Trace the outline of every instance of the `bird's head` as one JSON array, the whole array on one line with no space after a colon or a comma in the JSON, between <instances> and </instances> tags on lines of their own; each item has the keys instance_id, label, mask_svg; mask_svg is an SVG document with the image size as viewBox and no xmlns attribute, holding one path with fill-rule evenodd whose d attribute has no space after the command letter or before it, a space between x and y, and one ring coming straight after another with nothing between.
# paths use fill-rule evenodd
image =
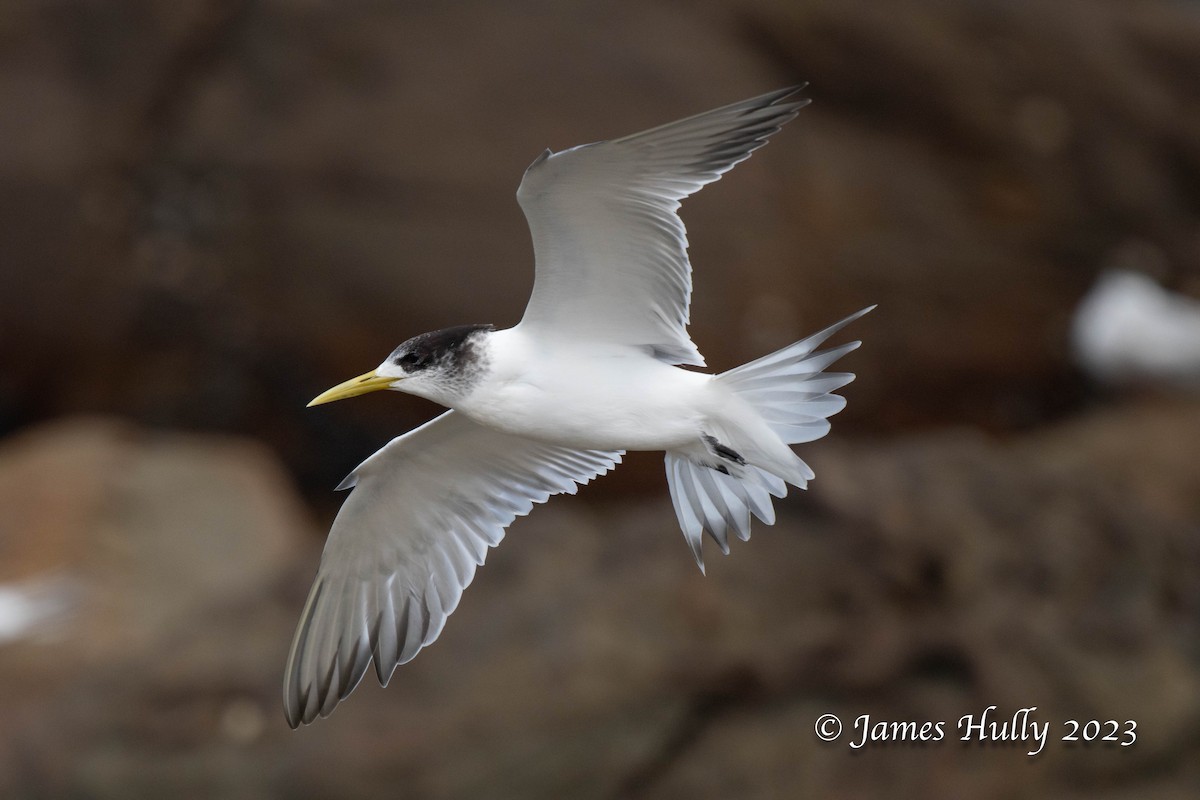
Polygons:
<instances>
[{"instance_id":1,"label":"bird's head","mask_svg":"<svg viewBox=\"0 0 1200 800\"><path fill-rule=\"evenodd\" d=\"M317 396L309 403L310 407L375 391L387 389L406 392L450 406L467 393L486 368L486 351L480 343L494 328L490 325L465 325L435 331L414 337L401 344L374 370L342 383Z\"/></svg>"}]
</instances>

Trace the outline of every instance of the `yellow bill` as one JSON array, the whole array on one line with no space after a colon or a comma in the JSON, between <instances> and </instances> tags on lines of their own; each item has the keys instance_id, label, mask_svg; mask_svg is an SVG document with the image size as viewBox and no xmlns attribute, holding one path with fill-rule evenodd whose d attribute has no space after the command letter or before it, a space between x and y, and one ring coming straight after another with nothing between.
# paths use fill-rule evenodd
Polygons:
<instances>
[{"instance_id":1,"label":"yellow bill","mask_svg":"<svg viewBox=\"0 0 1200 800\"><path fill-rule=\"evenodd\" d=\"M337 385L320 394L309 403L307 407L319 405L380 390L388 389L399 378L378 376L374 370Z\"/></svg>"}]
</instances>

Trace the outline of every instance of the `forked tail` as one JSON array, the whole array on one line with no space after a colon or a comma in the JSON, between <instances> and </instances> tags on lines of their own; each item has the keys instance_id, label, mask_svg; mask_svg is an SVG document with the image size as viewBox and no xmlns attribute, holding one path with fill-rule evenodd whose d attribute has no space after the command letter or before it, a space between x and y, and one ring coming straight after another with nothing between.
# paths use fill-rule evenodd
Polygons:
<instances>
[{"instance_id":1,"label":"forked tail","mask_svg":"<svg viewBox=\"0 0 1200 800\"><path fill-rule=\"evenodd\" d=\"M832 393L854 380L853 373L828 373L823 371L862 343L857 341L824 350L816 350L827 338L874 308L870 306L809 337L756 360L720 374L716 378L753 409L777 440L785 456L791 454L788 469L775 468L781 475L743 458L735 449L707 436L711 457L702 459L678 450L666 453L666 470L670 492L679 523L700 568L704 570L701 548L703 532L707 532L726 555L729 550L728 539L730 531L745 542L750 536L751 514L770 526L775 520L771 497L785 497L788 482L803 489L813 474L806 464L783 446L819 440L831 429L828 417L845 408L845 398Z\"/></svg>"}]
</instances>

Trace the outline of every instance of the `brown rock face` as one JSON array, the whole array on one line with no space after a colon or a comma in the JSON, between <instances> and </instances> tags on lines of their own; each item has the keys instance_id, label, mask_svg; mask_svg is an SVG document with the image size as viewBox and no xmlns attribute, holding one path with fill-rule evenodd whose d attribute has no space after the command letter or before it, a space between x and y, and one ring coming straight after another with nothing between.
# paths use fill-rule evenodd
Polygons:
<instances>
[{"instance_id":1,"label":"brown rock face","mask_svg":"<svg viewBox=\"0 0 1200 800\"><path fill-rule=\"evenodd\" d=\"M708 578L697 574L664 497L605 512L563 497L519 523L485 566L437 644L397 672L388 690L365 684L330 718L293 734L278 711L279 672L316 553L294 541L306 524L257 447L140 433L108 424L75 423L29 434L0 451L0 490L18 526L37 520L42 541L5 552L15 577L52 563L86 590L55 635L4 645L0 682L6 689L0 788L17 797L46 789L66 795L352 797L404 788L417 797L776 797L796 794L946 798L1016 791L1020 796L1093 797L1101 785L1129 786L1109 796L1188 796L1173 789L1195 781L1200 700L1200 549L1196 545L1200 474L1193 465L1200 439L1197 405L1158 403L1100 415L1003 445L965 431L876 445L827 445L811 457L819 476L812 493L781 502L781 520L724 559L710 553ZM1052 733L1037 760L1025 755L1033 742L967 746L958 741L957 720L993 706L1003 719L1030 705ZM853 721L865 713L876 721L942 720L946 738L923 746L895 742L853 752ZM1065 745L1065 719L1137 721L1136 747ZM839 714L847 732L833 745L818 744L811 726L824 713ZM3 542L20 541L20 527L6 527Z\"/></svg>"}]
</instances>

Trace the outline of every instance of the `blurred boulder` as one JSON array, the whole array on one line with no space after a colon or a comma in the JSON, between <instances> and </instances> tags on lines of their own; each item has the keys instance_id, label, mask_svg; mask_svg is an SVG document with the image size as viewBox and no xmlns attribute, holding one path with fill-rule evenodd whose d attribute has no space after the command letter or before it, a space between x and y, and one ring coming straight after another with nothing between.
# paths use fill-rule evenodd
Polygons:
<instances>
[{"instance_id":1,"label":"blurred boulder","mask_svg":"<svg viewBox=\"0 0 1200 800\"><path fill-rule=\"evenodd\" d=\"M56 574L78 585L80 600L64 635L70 636L82 657L141 648L185 624L215 599L255 594L279 580L312 527L283 470L262 447L245 441L150 433L116 421L83 419L60 422L8 439L0 452L0 501L6 510L0 525L0 580L11 581Z\"/></svg>"},{"instance_id":2,"label":"blurred boulder","mask_svg":"<svg viewBox=\"0 0 1200 800\"><path fill-rule=\"evenodd\" d=\"M128 709L128 691L144 696L159 691L152 676L174 675L176 680L216 681L236 699L249 663L253 677L269 659L279 657L278 647L265 652L250 632L300 554L310 552L313 526L280 465L263 447L243 440L148 432L122 422L100 419L73 419L33 429L4 441L0 453L0 586L21 589L38 586L55 589L55 608L0 646L0 701L7 710L0 724L0 793L13 797L82 784L105 788L88 777L95 749L109 748ZM255 609L251 620L231 620L230 608ZM171 723L147 717L146 722L168 736ZM189 703L182 693L166 703ZM210 625L214 635L203 637L203 626Z\"/></svg>"},{"instance_id":3,"label":"blurred boulder","mask_svg":"<svg viewBox=\"0 0 1200 800\"><path fill-rule=\"evenodd\" d=\"M97 576L90 595L127 614L122 620L81 606L73 620L99 620L123 646L104 647L78 627L64 639L7 645L0 652L6 713L0 725L0 787L12 796L348 798L393 793L415 798L896 796L924 797L1186 798L1197 782L1200 703L1200 557L1195 527L1200 516L1200 410L1195 403L1154 402L1097 415L1005 443L963 430L915 436L887 444L825 444L809 452L818 476L811 490L779 502L780 520L724 558L708 547L708 577L696 571L665 496L603 509L560 497L516 524L477 576L438 642L397 672L386 691L369 678L331 717L294 732L287 729L278 700L283 659L318 553L287 541L305 526L257 448L78 423L32 434L0 452L0 488L25 520L37 520L48 477L110 465L79 497L101 511L92 536L47 537L79 575ZM954 730L958 717L992 706L1007 715L1032 705L1060 738L1063 719L1137 720L1137 746L1067 746L1053 738L1035 760L1015 745L963 746ZM887 745L860 752L815 741L811 725L824 712L853 719L947 720L947 740L922 746ZM48 559L7 529L5 549L29 565Z\"/></svg>"}]
</instances>

